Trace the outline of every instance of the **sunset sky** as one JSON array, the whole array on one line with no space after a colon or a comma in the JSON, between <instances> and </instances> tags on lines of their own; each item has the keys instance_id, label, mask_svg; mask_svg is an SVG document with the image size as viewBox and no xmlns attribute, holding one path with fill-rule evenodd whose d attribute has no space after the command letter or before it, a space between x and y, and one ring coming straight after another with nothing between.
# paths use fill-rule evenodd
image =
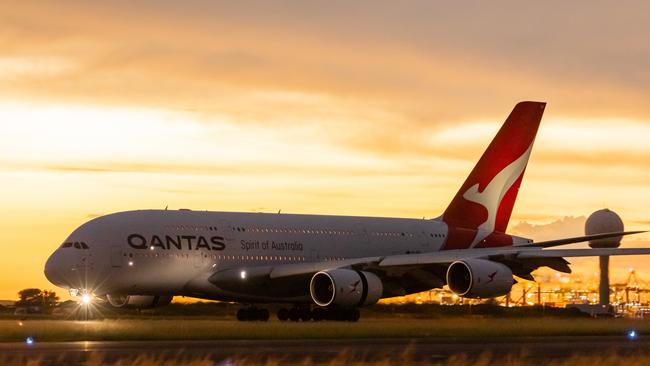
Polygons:
<instances>
[{"instance_id":1,"label":"sunset sky","mask_svg":"<svg viewBox=\"0 0 650 366\"><path fill-rule=\"evenodd\" d=\"M44 261L72 230L93 217L117 211L146 208L312 213L431 218L442 212L517 101L536 100L548 103L511 223L511 232L546 238L582 234L583 217L604 206L618 212L629 229L650 229L650 1L447 2L435 1L330 1L223 2L215 1L50 1L5 3L0 5L0 144L1 211L0 299L14 299L18 290L28 287L54 288L43 276ZM621 276L630 265L638 268L640 277L650 279L650 257L612 260L613 274ZM650 233L626 239L627 246L650 244ZM595 260L580 260L577 269L595 272Z\"/></svg>"}]
</instances>

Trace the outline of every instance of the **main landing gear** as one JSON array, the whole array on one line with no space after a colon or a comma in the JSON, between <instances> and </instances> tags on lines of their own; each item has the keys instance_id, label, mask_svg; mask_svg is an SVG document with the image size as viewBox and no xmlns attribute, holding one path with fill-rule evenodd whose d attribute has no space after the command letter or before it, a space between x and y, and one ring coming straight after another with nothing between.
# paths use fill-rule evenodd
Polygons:
<instances>
[{"instance_id":1,"label":"main landing gear","mask_svg":"<svg viewBox=\"0 0 650 366\"><path fill-rule=\"evenodd\" d=\"M296 322L301 321L305 322L311 320L316 321L329 320L357 322L361 316L358 308L330 308L316 307L312 309L309 307L293 307L289 309L281 308L277 313L277 318L281 321L288 321L288 320Z\"/></svg>"},{"instance_id":2,"label":"main landing gear","mask_svg":"<svg viewBox=\"0 0 650 366\"><path fill-rule=\"evenodd\" d=\"M240 321L268 321L270 316L268 309L261 309L254 307L249 308L242 308L237 311L237 319Z\"/></svg>"}]
</instances>

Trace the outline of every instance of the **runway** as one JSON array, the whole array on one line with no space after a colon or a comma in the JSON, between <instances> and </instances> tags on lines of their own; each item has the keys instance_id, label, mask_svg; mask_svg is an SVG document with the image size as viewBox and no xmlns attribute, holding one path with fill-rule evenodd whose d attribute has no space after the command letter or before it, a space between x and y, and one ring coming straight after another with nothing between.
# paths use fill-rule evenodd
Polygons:
<instances>
[{"instance_id":1,"label":"runway","mask_svg":"<svg viewBox=\"0 0 650 366\"><path fill-rule=\"evenodd\" d=\"M328 361L345 352L357 359L370 361L388 358L398 360L406 354L412 361L429 361L444 360L452 356L464 355L472 357L488 352L494 357L518 356L522 355L531 360L545 360L568 357L572 355L608 355L614 352L620 355L650 355L650 337L631 340L624 336L616 337L608 336L584 337L538 337L475 339L434 338L420 339L363 339L341 340L261 340L171 341L87 342L58 342L26 344L22 343L0 343L0 354L10 358L41 359L39 366L64 364L69 365L82 365L91 357L101 355L103 362L112 362L141 355L151 355L160 360L194 357L209 358L218 364L248 356L259 360L276 359L287 361L300 361L308 357L316 361Z\"/></svg>"}]
</instances>

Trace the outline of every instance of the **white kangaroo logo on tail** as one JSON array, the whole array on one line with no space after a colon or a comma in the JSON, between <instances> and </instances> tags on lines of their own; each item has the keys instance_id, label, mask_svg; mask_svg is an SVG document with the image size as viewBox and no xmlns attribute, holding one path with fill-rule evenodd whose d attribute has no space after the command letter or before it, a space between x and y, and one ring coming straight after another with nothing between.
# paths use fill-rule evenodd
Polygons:
<instances>
[{"instance_id":1,"label":"white kangaroo logo on tail","mask_svg":"<svg viewBox=\"0 0 650 366\"><path fill-rule=\"evenodd\" d=\"M494 177L483 191L479 193L479 184L476 184L469 188L462 196L467 200L482 205L488 212L488 216L485 222L478 226L476 235L469 248L474 247L482 240L494 231L497 212L503 198L515 182L521 176L526 166L533 146L532 142L528 149L516 160L511 163Z\"/></svg>"}]
</instances>

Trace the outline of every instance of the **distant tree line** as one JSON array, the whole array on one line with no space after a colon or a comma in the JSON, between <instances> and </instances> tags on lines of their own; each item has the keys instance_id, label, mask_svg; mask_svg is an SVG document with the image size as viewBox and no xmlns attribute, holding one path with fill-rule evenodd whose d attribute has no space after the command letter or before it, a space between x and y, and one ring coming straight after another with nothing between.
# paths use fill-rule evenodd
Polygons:
<instances>
[{"instance_id":1,"label":"distant tree line","mask_svg":"<svg viewBox=\"0 0 650 366\"><path fill-rule=\"evenodd\" d=\"M50 313L57 305L59 301L59 298L54 291L42 290L35 288L28 288L30 289L25 289L18 292L19 298L15 303L16 308L26 308L29 312Z\"/></svg>"}]
</instances>

